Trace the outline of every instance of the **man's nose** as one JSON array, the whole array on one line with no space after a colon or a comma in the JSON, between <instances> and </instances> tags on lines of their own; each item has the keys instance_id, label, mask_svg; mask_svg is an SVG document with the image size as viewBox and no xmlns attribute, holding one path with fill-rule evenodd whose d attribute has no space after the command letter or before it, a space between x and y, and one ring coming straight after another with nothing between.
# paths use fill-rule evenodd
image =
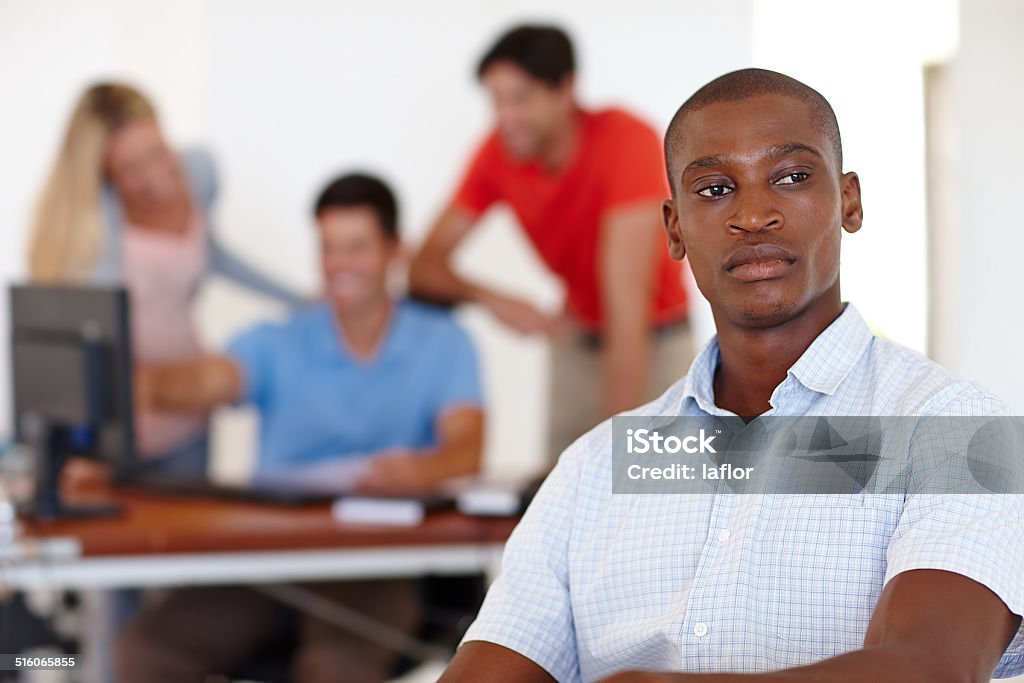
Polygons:
<instances>
[{"instance_id":1,"label":"man's nose","mask_svg":"<svg viewBox=\"0 0 1024 683\"><path fill-rule=\"evenodd\" d=\"M738 191L739 195L733 203L736 211L727 219L728 229L746 232L755 232L760 230L781 228L783 224L783 217L776 204L773 194L767 189L748 187Z\"/></svg>"}]
</instances>

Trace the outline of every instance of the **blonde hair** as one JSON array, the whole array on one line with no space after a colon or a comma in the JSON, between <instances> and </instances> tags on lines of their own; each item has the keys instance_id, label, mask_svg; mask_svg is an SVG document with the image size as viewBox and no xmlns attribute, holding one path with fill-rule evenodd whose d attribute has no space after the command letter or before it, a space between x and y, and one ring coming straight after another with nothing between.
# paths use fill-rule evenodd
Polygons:
<instances>
[{"instance_id":1,"label":"blonde hair","mask_svg":"<svg viewBox=\"0 0 1024 683\"><path fill-rule=\"evenodd\" d=\"M110 138L130 122L156 115L152 104L141 92L128 85L116 83L99 83L88 88L80 97L74 109L53 167L37 203L30 242L29 263L31 278L37 281L63 282L88 280L100 253L104 237L100 200L105 175L104 160Z\"/></svg>"}]
</instances>

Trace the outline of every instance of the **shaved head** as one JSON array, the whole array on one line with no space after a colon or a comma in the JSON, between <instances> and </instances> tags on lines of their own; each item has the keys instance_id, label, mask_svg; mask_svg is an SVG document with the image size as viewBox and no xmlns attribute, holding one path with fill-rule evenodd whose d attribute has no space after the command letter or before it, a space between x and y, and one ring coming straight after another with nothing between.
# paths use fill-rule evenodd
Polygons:
<instances>
[{"instance_id":1,"label":"shaved head","mask_svg":"<svg viewBox=\"0 0 1024 683\"><path fill-rule=\"evenodd\" d=\"M688 116L710 105L722 102L732 102L765 95L781 95L796 99L808 105L814 119L831 145L837 162L837 172L842 173L842 147L839 129L835 114L830 104L821 94L798 80L777 72L761 69L749 68L728 73L713 80L702 87L680 106L669 124L665 137L665 156L671 189L674 196L677 182L674 157L685 135L684 122Z\"/></svg>"}]
</instances>

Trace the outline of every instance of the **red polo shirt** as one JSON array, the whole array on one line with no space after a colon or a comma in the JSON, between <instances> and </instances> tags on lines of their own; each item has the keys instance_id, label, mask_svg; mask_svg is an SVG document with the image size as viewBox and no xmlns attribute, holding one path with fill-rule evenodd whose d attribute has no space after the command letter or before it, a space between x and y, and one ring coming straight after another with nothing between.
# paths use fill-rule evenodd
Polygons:
<instances>
[{"instance_id":1,"label":"red polo shirt","mask_svg":"<svg viewBox=\"0 0 1024 683\"><path fill-rule=\"evenodd\" d=\"M497 132L492 132L478 149L452 202L477 217L496 202L503 202L511 207L543 261L565 284L567 291L567 311L584 326L597 331L602 324L601 282L597 272L601 227L609 211L642 200L662 200L669 196L660 138L651 127L623 110L609 109L594 111L581 110L581 138L568 164L551 173L539 161L516 159L508 154ZM686 317L686 295L682 283L681 263L670 259L666 246L659 246L651 266L657 272L649 306L651 325L668 323Z\"/></svg>"}]
</instances>

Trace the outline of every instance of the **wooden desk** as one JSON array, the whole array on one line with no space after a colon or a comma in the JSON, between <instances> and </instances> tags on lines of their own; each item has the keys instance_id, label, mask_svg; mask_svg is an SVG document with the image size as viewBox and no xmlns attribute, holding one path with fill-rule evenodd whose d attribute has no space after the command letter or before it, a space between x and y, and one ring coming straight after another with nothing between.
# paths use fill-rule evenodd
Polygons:
<instances>
[{"instance_id":1,"label":"wooden desk","mask_svg":"<svg viewBox=\"0 0 1024 683\"><path fill-rule=\"evenodd\" d=\"M453 511L433 514L418 528L341 525L333 519L327 505L289 508L225 500L181 499L135 493L118 495L116 500L126 508L122 517L47 523L26 522L14 556L0 560L0 586L19 588L98 588L286 582L469 573L492 567L517 520L470 518Z\"/></svg>"}]
</instances>

